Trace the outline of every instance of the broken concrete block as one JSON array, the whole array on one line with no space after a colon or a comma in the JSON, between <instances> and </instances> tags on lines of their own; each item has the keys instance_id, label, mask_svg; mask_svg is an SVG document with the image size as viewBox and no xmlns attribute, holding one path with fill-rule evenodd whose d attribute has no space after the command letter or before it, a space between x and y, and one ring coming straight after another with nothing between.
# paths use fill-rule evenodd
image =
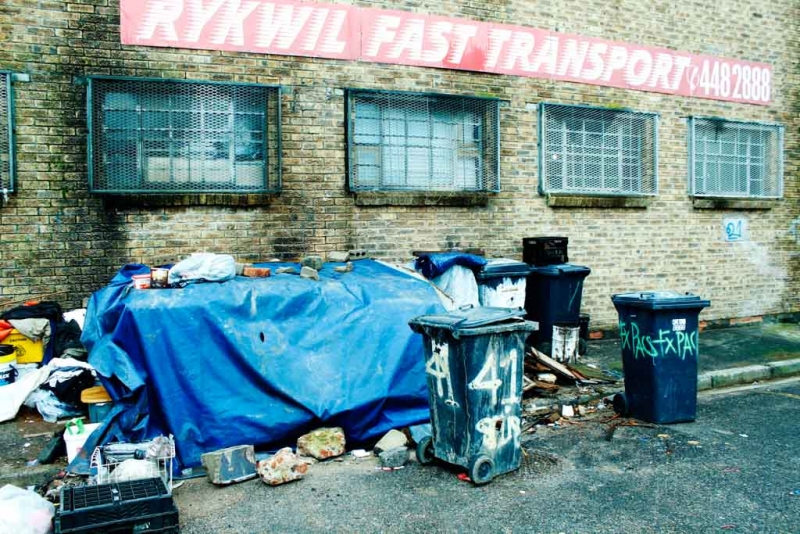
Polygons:
<instances>
[{"instance_id":1,"label":"broken concrete block","mask_svg":"<svg viewBox=\"0 0 800 534\"><path fill-rule=\"evenodd\" d=\"M353 269L353 264L352 262L348 262L343 266L338 266L334 267L334 271L342 273L351 272Z\"/></svg>"},{"instance_id":2,"label":"broken concrete block","mask_svg":"<svg viewBox=\"0 0 800 534\"><path fill-rule=\"evenodd\" d=\"M346 442L344 433L342 428L338 427L331 428L321 428L298 438L297 447L298 454L306 456L310 456L319 460L336 457L344 454Z\"/></svg>"},{"instance_id":3,"label":"broken concrete block","mask_svg":"<svg viewBox=\"0 0 800 534\"><path fill-rule=\"evenodd\" d=\"M248 480L256 476L256 463L253 445L242 445L219 450L201 455L201 462L207 473L209 480L214 484L225 485Z\"/></svg>"},{"instance_id":4,"label":"broken concrete block","mask_svg":"<svg viewBox=\"0 0 800 534\"><path fill-rule=\"evenodd\" d=\"M300 272L300 276L307 279L319 280L319 275L317 270L307 266L303 266Z\"/></svg>"},{"instance_id":5,"label":"broken concrete block","mask_svg":"<svg viewBox=\"0 0 800 534\"><path fill-rule=\"evenodd\" d=\"M366 250L362 249L352 249L348 251L349 257L351 261L359 260L367 258L367 254Z\"/></svg>"},{"instance_id":6,"label":"broken concrete block","mask_svg":"<svg viewBox=\"0 0 800 534\"><path fill-rule=\"evenodd\" d=\"M404 446L385 450L379 454L379 459L382 467L389 468L395 468L404 466L407 462L409 457L409 450Z\"/></svg>"},{"instance_id":7,"label":"broken concrete block","mask_svg":"<svg viewBox=\"0 0 800 534\"><path fill-rule=\"evenodd\" d=\"M350 256L349 252L334 251L327 254L327 261L331 262L335 262L342 263L350 261Z\"/></svg>"},{"instance_id":8,"label":"broken concrete block","mask_svg":"<svg viewBox=\"0 0 800 534\"><path fill-rule=\"evenodd\" d=\"M307 256L302 259L301 264L302 266L309 267L318 271L322 269L324 262L323 257L315 255L310 255L312 256Z\"/></svg>"},{"instance_id":9,"label":"broken concrete block","mask_svg":"<svg viewBox=\"0 0 800 534\"><path fill-rule=\"evenodd\" d=\"M398 430L392 429L380 439L374 447L374 450L376 454L396 448L401 447L406 447L407 443L407 436L402 432Z\"/></svg>"},{"instance_id":10,"label":"broken concrete block","mask_svg":"<svg viewBox=\"0 0 800 534\"><path fill-rule=\"evenodd\" d=\"M294 267L288 266L286 267L281 267L276 269L276 274L298 274L298 272Z\"/></svg>"},{"instance_id":11,"label":"broken concrete block","mask_svg":"<svg viewBox=\"0 0 800 534\"><path fill-rule=\"evenodd\" d=\"M561 411L562 418L563 417L568 418L573 417L576 415L575 414L573 406L569 405L563 405Z\"/></svg>"},{"instance_id":12,"label":"broken concrete block","mask_svg":"<svg viewBox=\"0 0 800 534\"><path fill-rule=\"evenodd\" d=\"M258 462L257 471L263 482L272 486L276 486L288 482L301 479L306 473L308 468L308 464L302 461L293 453L291 448L287 447L279 450L274 456Z\"/></svg>"}]
</instances>

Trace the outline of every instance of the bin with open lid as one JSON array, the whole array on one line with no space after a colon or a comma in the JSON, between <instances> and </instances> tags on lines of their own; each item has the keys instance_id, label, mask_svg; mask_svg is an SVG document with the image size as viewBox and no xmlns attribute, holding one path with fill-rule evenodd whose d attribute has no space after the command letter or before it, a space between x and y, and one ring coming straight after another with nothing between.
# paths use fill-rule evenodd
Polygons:
<instances>
[{"instance_id":1,"label":"bin with open lid","mask_svg":"<svg viewBox=\"0 0 800 534\"><path fill-rule=\"evenodd\" d=\"M618 312L624 376L625 393L615 396L614 406L617 411L652 423L672 423L696 420L696 414L699 314L702 309L709 306L710 302L692 294L663 291L621 293L612 296L612 301Z\"/></svg>"},{"instance_id":2,"label":"bin with open lid","mask_svg":"<svg viewBox=\"0 0 800 534\"><path fill-rule=\"evenodd\" d=\"M432 435L420 441L417 448L417 457L424 465L437 459L467 468L470 477L475 484L489 483L494 476L517 469L521 461L520 443L522 382L525 340L537 327L536 323L523 320L524 309L481 307L458 310L447 314L420 316L409 322L410 328L424 336L424 354L431 413Z\"/></svg>"},{"instance_id":3,"label":"bin with open lid","mask_svg":"<svg viewBox=\"0 0 800 534\"><path fill-rule=\"evenodd\" d=\"M527 278L532 268L525 263L514 260L502 258L488 259L486 264L481 267L476 271L475 276L478 286L479 302L481 306L496 307L517 308L525 306Z\"/></svg>"}]
</instances>

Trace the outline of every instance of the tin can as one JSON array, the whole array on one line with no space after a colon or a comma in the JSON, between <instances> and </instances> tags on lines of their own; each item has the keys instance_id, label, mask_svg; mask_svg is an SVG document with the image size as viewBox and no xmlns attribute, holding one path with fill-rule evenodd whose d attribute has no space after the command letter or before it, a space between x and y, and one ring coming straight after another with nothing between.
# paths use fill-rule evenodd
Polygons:
<instances>
[{"instance_id":1,"label":"tin can","mask_svg":"<svg viewBox=\"0 0 800 534\"><path fill-rule=\"evenodd\" d=\"M133 284L135 289L147 289L151 287L151 276L148 274L138 274L132 276Z\"/></svg>"},{"instance_id":2,"label":"tin can","mask_svg":"<svg viewBox=\"0 0 800 534\"><path fill-rule=\"evenodd\" d=\"M151 286L154 288L164 288L168 287L168 278L169 270L165 268L155 268L151 270Z\"/></svg>"}]
</instances>

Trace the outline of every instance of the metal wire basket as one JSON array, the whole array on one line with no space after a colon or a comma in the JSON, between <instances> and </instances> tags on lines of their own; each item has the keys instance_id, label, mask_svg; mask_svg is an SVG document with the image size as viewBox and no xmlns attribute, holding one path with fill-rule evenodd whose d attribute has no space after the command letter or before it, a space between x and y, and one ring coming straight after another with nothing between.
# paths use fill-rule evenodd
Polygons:
<instances>
[{"instance_id":1,"label":"metal wire basket","mask_svg":"<svg viewBox=\"0 0 800 534\"><path fill-rule=\"evenodd\" d=\"M100 447L96 447L91 456L90 463L94 484L106 484L146 478L161 478L167 490L168 495L172 495L173 465L176 452L174 439L172 435L168 437L160 436L148 442L140 443L112 443Z\"/></svg>"}]
</instances>

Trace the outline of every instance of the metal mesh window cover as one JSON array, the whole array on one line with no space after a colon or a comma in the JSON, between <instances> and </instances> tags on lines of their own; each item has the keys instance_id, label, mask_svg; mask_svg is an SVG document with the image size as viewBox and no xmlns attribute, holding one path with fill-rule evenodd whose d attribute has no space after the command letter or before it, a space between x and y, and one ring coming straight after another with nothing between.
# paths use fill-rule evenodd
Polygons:
<instances>
[{"instance_id":1,"label":"metal mesh window cover","mask_svg":"<svg viewBox=\"0 0 800 534\"><path fill-rule=\"evenodd\" d=\"M89 128L90 189L94 192L111 194L250 193L274 192L280 190L280 100L279 87L245 84L102 77L90 77L88 90Z\"/></svg>"},{"instance_id":2,"label":"metal mesh window cover","mask_svg":"<svg viewBox=\"0 0 800 534\"><path fill-rule=\"evenodd\" d=\"M0 72L0 193L7 192L13 192L15 189L15 164L13 122L13 112L14 106L12 85L11 84L11 72Z\"/></svg>"},{"instance_id":3,"label":"metal mesh window cover","mask_svg":"<svg viewBox=\"0 0 800 534\"><path fill-rule=\"evenodd\" d=\"M582 194L604 196L637 196L656 195L658 190L657 131L658 114L571 105L544 104L540 104L539 130L540 162L540 193Z\"/></svg>"},{"instance_id":4,"label":"metal mesh window cover","mask_svg":"<svg viewBox=\"0 0 800 534\"><path fill-rule=\"evenodd\" d=\"M697 197L770 198L781 198L783 191L783 125L729 121L721 119L690 117L689 122L689 150L690 194Z\"/></svg>"},{"instance_id":5,"label":"metal mesh window cover","mask_svg":"<svg viewBox=\"0 0 800 534\"><path fill-rule=\"evenodd\" d=\"M349 186L352 191L435 191L458 192L499 191L499 100L459 96L351 90L348 94L348 132Z\"/></svg>"}]
</instances>

